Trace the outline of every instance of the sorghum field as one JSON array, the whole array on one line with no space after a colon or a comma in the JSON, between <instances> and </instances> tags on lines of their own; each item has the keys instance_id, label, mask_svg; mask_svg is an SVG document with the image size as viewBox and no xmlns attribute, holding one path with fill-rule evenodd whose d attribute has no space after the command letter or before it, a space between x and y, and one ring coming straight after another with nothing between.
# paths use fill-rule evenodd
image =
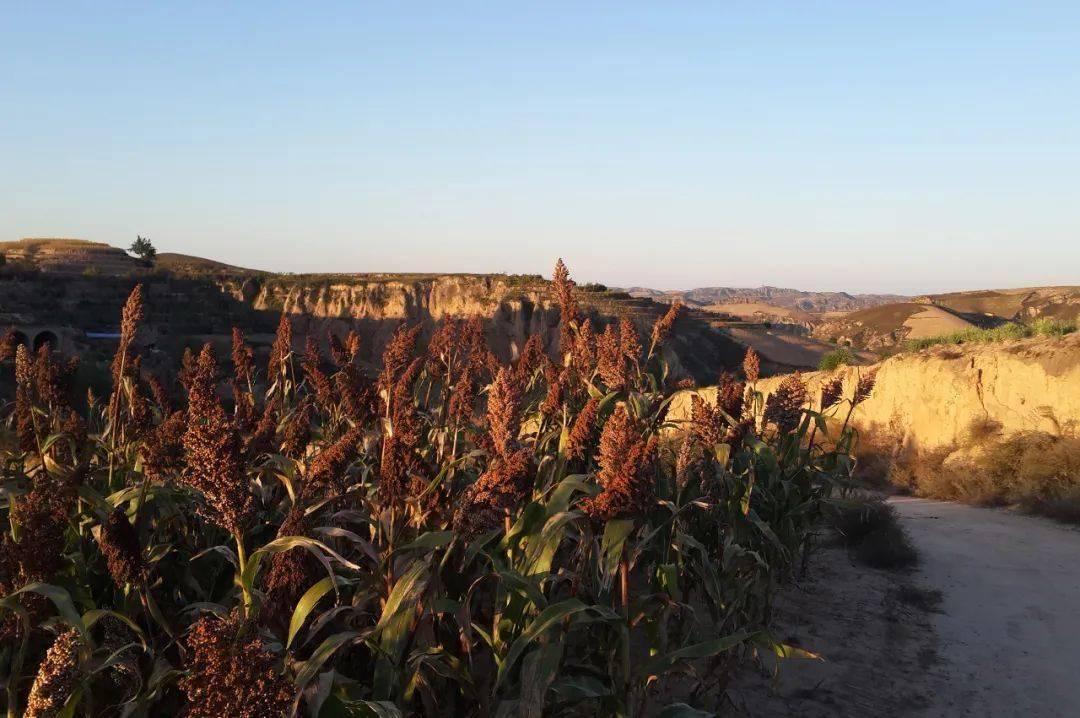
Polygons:
<instances>
[{"instance_id":1,"label":"sorghum field","mask_svg":"<svg viewBox=\"0 0 1080 718\"><path fill-rule=\"evenodd\" d=\"M551 287L561 308L561 357L550 359L535 336L511 365L502 365L486 347L480 320L446 320L425 347L418 346L419 327L399 327L376 376L360 369L357 337L309 337L303 354L293 353L289 317L283 316L268 366L258 366L239 329L234 331L232 357L215 357L210 347L185 355L174 383L143 371L135 339L144 312L138 287L125 306L110 396L72 398L65 386L74 364L6 342L3 371L14 371L14 396L4 397L0 510L0 665L7 716L564 716L703 715L689 705L714 711L734 665L752 652L791 653L769 633L770 604L777 586L799 565L828 499L849 480L854 432L846 427L821 447L826 424L795 376L764 403L754 389L758 365L751 351L740 376L724 375L717 407L697 400L689 429L664 421L675 390L661 349L680 311L677 304L642 338L628 320L595 330L578 310L573 282L560 261ZM828 386L824 406L846 411L872 388L872 379L847 399Z\"/></svg>"}]
</instances>

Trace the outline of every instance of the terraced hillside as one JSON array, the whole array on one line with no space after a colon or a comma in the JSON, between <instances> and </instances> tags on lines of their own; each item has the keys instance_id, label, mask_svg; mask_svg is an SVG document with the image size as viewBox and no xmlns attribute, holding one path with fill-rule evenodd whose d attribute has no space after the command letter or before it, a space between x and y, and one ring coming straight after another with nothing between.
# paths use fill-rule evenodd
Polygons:
<instances>
[{"instance_id":1,"label":"terraced hillside","mask_svg":"<svg viewBox=\"0 0 1080 718\"><path fill-rule=\"evenodd\" d=\"M92 274L123 275L144 270L146 265L123 250L103 243L72 239L27 238L15 241L0 242L0 253L8 263L16 267L30 268L46 273L73 274L88 273Z\"/></svg>"}]
</instances>

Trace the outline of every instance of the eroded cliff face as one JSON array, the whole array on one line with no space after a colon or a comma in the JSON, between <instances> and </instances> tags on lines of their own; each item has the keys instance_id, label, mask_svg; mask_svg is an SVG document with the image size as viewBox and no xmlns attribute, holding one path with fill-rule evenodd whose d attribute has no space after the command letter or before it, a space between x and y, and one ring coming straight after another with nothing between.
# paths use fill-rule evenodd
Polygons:
<instances>
[{"instance_id":1,"label":"eroded cliff face","mask_svg":"<svg viewBox=\"0 0 1080 718\"><path fill-rule=\"evenodd\" d=\"M375 365L395 328L403 322L422 324L421 344L430 336L438 322L447 317L483 317L489 346L505 361L516 357L530 336L539 334L547 351L554 356L558 350L559 309L543 280L497 275L448 275L411 278L407 275L402 278L357 276L296 281L288 277L250 278L220 282L221 289L227 296L259 313L276 317L282 310L293 317L295 336L311 333L323 338L328 330L341 333L356 328L364 339L362 358ZM723 368L737 365L745 350L739 343L711 327L707 317L689 311L680 319L664 353L673 374L705 382L713 380ZM579 291L579 306L597 331L616 318L627 317L634 323L642 337L647 337L654 322L669 309L667 305L607 291Z\"/></svg>"},{"instance_id":2,"label":"eroded cliff face","mask_svg":"<svg viewBox=\"0 0 1080 718\"><path fill-rule=\"evenodd\" d=\"M506 359L515 357L531 334L540 334L549 350L555 350L559 312L542 287L516 286L499 277L449 275L418 280L338 281L297 283L280 280L223 285L223 290L258 311L276 314L284 311L293 318L295 334L325 336L327 331L342 332L356 328L367 340L367 359L376 360L395 328L403 322L423 324L425 336L430 334L436 323L447 317L482 317L485 321L486 333L494 351Z\"/></svg>"},{"instance_id":3,"label":"eroded cliff face","mask_svg":"<svg viewBox=\"0 0 1080 718\"><path fill-rule=\"evenodd\" d=\"M876 368L876 383L871 397L857 408L851 420L866 435L895 442L897 450L921 452L963 444L974 427L990 424L1004 436L1032 430L1055 435L1074 434L1080 430L1080 335L1071 335L1061 339L1037 339L1006 343L935 348L921 352L895 356L873 367L845 367L839 371L844 378L845 396L852 396L858 377ZM676 422L689 419L690 391L674 400L668 416ZM803 373L816 407L823 382L836 374L824 372ZM766 396L776 389L783 376L759 380L757 387ZM706 400L714 401L715 387L699 391ZM839 410L841 419L846 411L845 406Z\"/></svg>"},{"instance_id":4,"label":"eroded cliff face","mask_svg":"<svg viewBox=\"0 0 1080 718\"><path fill-rule=\"evenodd\" d=\"M557 353L559 311L542 279L496 275L354 275L316 276L215 274L195 276L158 272L124 277L65 275L0 276L0 327L41 324L71 327L74 332L117 332L122 304L136 283L143 284L147 315L144 324L148 338L165 354L175 354L184 347L213 341L222 356L228 353L231 327L240 327L258 352L266 352L282 311L292 318L296 348L301 350L308 334L324 342L328 331L343 335L352 328L361 334L361 359L376 367L388 339L402 322L422 324L421 347L443 317L482 317L489 345L504 361L516 357L531 334L539 335L550 354ZM701 384L713 381L724 367L736 366L745 348L709 324L708 317L690 310L679 320L664 352L674 376L690 375ZM597 330L619 317L630 317L644 338L655 320L669 309L666 305L613 292L579 291L579 303Z\"/></svg>"}]
</instances>

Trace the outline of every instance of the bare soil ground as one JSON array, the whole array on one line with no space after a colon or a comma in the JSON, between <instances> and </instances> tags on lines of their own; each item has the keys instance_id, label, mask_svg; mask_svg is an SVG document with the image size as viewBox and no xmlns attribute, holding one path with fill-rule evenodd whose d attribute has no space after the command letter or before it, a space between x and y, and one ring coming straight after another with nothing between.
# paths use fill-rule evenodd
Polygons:
<instances>
[{"instance_id":1,"label":"bare soil ground","mask_svg":"<svg viewBox=\"0 0 1080 718\"><path fill-rule=\"evenodd\" d=\"M814 553L806 579L783 590L775 609L775 637L783 642L819 654L822 660L790 659L781 662L775 681L768 672L772 665L745 668L728 691L734 715L747 717L770 716L803 716L808 718L923 715L943 683L939 665L938 641L930 623L941 597L911 575L872 569L855 563L845 548L827 547Z\"/></svg>"},{"instance_id":2,"label":"bare soil ground","mask_svg":"<svg viewBox=\"0 0 1080 718\"><path fill-rule=\"evenodd\" d=\"M927 308L906 318L902 325L910 329L907 339L919 339L937 336L973 327L972 323L938 307L928 306Z\"/></svg>"},{"instance_id":3,"label":"bare soil ground","mask_svg":"<svg viewBox=\"0 0 1080 718\"><path fill-rule=\"evenodd\" d=\"M776 635L780 640L822 654L824 661L795 659L782 662L777 681L751 666L743 670L728 694L736 716L1077 716L1080 709L1080 530L1011 511L911 498L893 498L892 502L922 558L917 569L906 573L881 572L855 564L842 548L824 548L814 556L807 579L784 590L776 605Z\"/></svg>"}]
</instances>

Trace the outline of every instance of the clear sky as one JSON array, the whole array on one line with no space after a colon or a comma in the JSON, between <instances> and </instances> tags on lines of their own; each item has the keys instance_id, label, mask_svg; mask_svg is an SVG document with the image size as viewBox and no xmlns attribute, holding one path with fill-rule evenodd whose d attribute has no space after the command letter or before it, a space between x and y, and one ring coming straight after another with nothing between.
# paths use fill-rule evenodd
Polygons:
<instances>
[{"instance_id":1,"label":"clear sky","mask_svg":"<svg viewBox=\"0 0 1080 718\"><path fill-rule=\"evenodd\" d=\"M548 273L560 254L580 280L670 288L724 285L905 292L1080 282L1080 2L613 2L73 3L4 1L0 2L0 239L40 236L81 237L126 246L141 232L160 248L265 269L299 271L499 271Z\"/></svg>"}]
</instances>

